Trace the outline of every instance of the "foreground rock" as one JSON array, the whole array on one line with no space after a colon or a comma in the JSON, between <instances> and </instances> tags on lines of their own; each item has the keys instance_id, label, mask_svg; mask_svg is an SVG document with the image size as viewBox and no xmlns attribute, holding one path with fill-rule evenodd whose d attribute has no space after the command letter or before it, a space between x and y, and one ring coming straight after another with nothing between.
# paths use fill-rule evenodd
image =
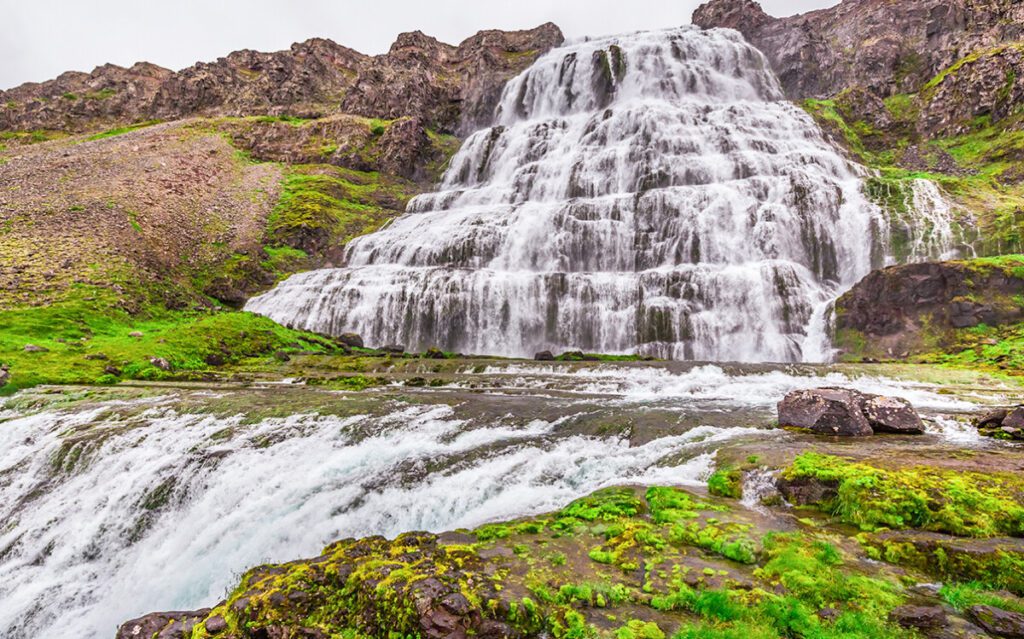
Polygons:
<instances>
[{"instance_id":1,"label":"foreground rock","mask_svg":"<svg viewBox=\"0 0 1024 639\"><path fill-rule=\"evenodd\" d=\"M991 411L974 422L982 435L999 439L1024 441L1024 406L1018 406L1011 409L999 409Z\"/></svg>"},{"instance_id":2,"label":"foreground rock","mask_svg":"<svg viewBox=\"0 0 1024 639\"><path fill-rule=\"evenodd\" d=\"M920 434L924 432L923 422L909 402L899 398L868 395L851 389L823 388L790 392L778 405L779 423L780 427L792 427L806 429L819 434L847 437L866 436L877 433Z\"/></svg>"},{"instance_id":3,"label":"foreground rock","mask_svg":"<svg viewBox=\"0 0 1024 639\"><path fill-rule=\"evenodd\" d=\"M117 630L116 639L186 639L191 636L193 629L210 613L210 609L203 609L198 611L154 613L126 622Z\"/></svg>"}]
</instances>

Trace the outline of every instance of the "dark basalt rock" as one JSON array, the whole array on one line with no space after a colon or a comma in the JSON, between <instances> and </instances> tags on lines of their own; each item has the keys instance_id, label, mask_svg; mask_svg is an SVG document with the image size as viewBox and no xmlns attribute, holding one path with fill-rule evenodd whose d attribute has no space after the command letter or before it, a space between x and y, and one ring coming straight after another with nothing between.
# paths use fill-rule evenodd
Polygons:
<instances>
[{"instance_id":1,"label":"dark basalt rock","mask_svg":"<svg viewBox=\"0 0 1024 639\"><path fill-rule=\"evenodd\" d=\"M974 423L982 435L1002 439L1024 441L1024 405L1009 409L998 409L990 411L978 419Z\"/></svg>"},{"instance_id":2,"label":"dark basalt rock","mask_svg":"<svg viewBox=\"0 0 1024 639\"><path fill-rule=\"evenodd\" d=\"M550 351L541 351L534 356L535 361L555 361L555 355Z\"/></svg>"},{"instance_id":3,"label":"dark basalt rock","mask_svg":"<svg viewBox=\"0 0 1024 639\"><path fill-rule=\"evenodd\" d=\"M338 339L339 342L351 348L364 348L364 341L360 335L353 333L343 333Z\"/></svg>"},{"instance_id":4,"label":"dark basalt rock","mask_svg":"<svg viewBox=\"0 0 1024 639\"><path fill-rule=\"evenodd\" d=\"M1018 277L1012 260L1004 266L966 261L962 262L924 263L893 267L872 272L836 302L836 332L839 344L846 354L879 359L904 358L930 349L947 347L946 335L956 329L981 325L996 326L1024 321L1024 308L1013 302L1015 296L1024 295L1024 278ZM857 334L862 340L844 341L844 335Z\"/></svg>"},{"instance_id":5,"label":"dark basalt rock","mask_svg":"<svg viewBox=\"0 0 1024 639\"><path fill-rule=\"evenodd\" d=\"M948 625L948 618L944 609L939 606L904 605L894 609L890 614L889 619L903 628L912 628L926 630L942 628Z\"/></svg>"},{"instance_id":6,"label":"dark basalt rock","mask_svg":"<svg viewBox=\"0 0 1024 639\"><path fill-rule=\"evenodd\" d=\"M787 395L778 405L779 425L783 427L793 427L807 429L818 434L842 436L865 436L874 434L871 426L863 412L864 396L857 392L843 389L824 389L794 391Z\"/></svg>"},{"instance_id":7,"label":"dark basalt rock","mask_svg":"<svg viewBox=\"0 0 1024 639\"><path fill-rule=\"evenodd\" d=\"M245 50L176 72L143 62L128 69L106 64L89 73L68 72L49 82L28 83L0 93L0 130L46 130L83 131L154 119L173 120L197 116L232 116L261 115L318 118L340 113L392 120L415 118L415 134L425 136L426 126L449 134L477 128L480 122L491 117L505 83L565 39L559 28L551 23L524 32L482 31L454 47L418 32L402 34L386 55L368 56L325 39L316 38L292 45L289 50L267 53ZM397 138L393 153L417 153L416 145L404 151Z\"/></svg>"},{"instance_id":8,"label":"dark basalt rock","mask_svg":"<svg viewBox=\"0 0 1024 639\"><path fill-rule=\"evenodd\" d=\"M915 435L924 433L923 422L911 404L904 399L864 394L854 390L834 388L809 389L790 392L778 405L779 426L802 428L820 434L842 436L864 436L880 433L887 433Z\"/></svg>"},{"instance_id":9,"label":"dark basalt rock","mask_svg":"<svg viewBox=\"0 0 1024 639\"><path fill-rule=\"evenodd\" d=\"M878 396L869 396L863 404L863 411L874 433L914 434L924 434L924 424L910 402L901 398Z\"/></svg>"},{"instance_id":10,"label":"dark basalt rock","mask_svg":"<svg viewBox=\"0 0 1024 639\"><path fill-rule=\"evenodd\" d=\"M967 611L969 618L990 634L1005 639L1024 639L1024 614L1016 613L985 605L971 606Z\"/></svg>"},{"instance_id":11,"label":"dark basalt rock","mask_svg":"<svg viewBox=\"0 0 1024 639\"><path fill-rule=\"evenodd\" d=\"M116 639L138 639L142 637L156 639L184 639L191 637L192 629L210 613L210 609L203 609L198 611L152 613L125 623L120 626L116 635Z\"/></svg>"}]
</instances>

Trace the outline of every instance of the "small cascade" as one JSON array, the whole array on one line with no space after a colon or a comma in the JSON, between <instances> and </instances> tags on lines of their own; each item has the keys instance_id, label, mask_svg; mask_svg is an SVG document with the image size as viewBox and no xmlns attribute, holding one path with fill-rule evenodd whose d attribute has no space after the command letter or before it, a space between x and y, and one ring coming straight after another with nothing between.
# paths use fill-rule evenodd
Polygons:
<instances>
[{"instance_id":1,"label":"small cascade","mask_svg":"<svg viewBox=\"0 0 1024 639\"><path fill-rule=\"evenodd\" d=\"M551 51L506 87L492 127L470 136L456 156L437 192L415 197L405 215L383 230L350 243L344 267L296 275L246 307L290 326L331 334L357 332L371 345L401 344L415 351L433 347L468 353L529 357L542 350L640 354L669 359L715 361L826 361L830 355L826 315L831 302L870 271L886 263L889 224L884 213L864 195L863 173L832 148L809 116L786 99L764 56L733 30L683 28L582 41ZM954 249L952 216L930 182L920 181L907 208L921 212L921 221L905 221L909 245L900 252L924 258L949 254Z\"/></svg>"},{"instance_id":2,"label":"small cascade","mask_svg":"<svg viewBox=\"0 0 1024 639\"><path fill-rule=\"evenodd\" d=\"M869 184L868 193L886 205L889 231L883 239L887 240L886 251L886 264L955 259L976 256L972 245L976 235L973 218L957 210L948 197L935 182L921 177L897 182L880 182Z\"/></svg>"}]
</instances>

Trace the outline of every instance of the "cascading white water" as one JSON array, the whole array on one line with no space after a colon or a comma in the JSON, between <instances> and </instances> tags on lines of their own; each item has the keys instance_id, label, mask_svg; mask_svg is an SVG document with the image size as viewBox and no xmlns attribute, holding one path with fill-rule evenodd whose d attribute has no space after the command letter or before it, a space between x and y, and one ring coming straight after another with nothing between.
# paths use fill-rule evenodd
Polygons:
<instances>
[{"instance_id":1,"label":"cascading white water","mask_svg":"<svg viewBox=\"0 0 1024 639\"><path fill-rule=\"evenodd\" d=\"M865 199L856 170L825 142L810 117L786 100L763 55L733 31L684 28L585 41L554 50L506 87L493 128L473 134L453 160L439 191L413 199L407 213L384 231L353 241L347 251L347 267L297 275L246 307L289 325L327 333L357 332L373 345L397 343L418 349L434 346L465 352L526 356L545 349L648 354L666 358L726 361L792 361L823 358L822 333L811 330L812 320L823 317L826 304L881 262L871 250L886 221L878 208Z\"/></svg>"}]
</instances>

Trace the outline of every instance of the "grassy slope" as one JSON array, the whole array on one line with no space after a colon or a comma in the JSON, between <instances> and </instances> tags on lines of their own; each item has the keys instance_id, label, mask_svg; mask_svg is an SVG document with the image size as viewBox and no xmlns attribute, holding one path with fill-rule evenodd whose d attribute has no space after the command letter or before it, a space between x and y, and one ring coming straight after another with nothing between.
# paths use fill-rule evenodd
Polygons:
<instances>
[{"instance_id":1,"label":"grassy slope","mask_svg":"<svg viewBox=\"0 0 1024 639\"><path fill-rule=\"evenodd\" d=\"M262 239L255 250L231 251L222 238L233 223L205 225L189 254L150 270L127 257L91 254L92 244L69 243L86 272L56 282L48 271L37 283L25 279L0 295L0 364L11 368L10 384L0 389L4 393L42 383L112 383L122 379L154 379L196 376L256 356L282 351L338 352L334 342L286 328L252 314L221 310L216 294L250 294L298 271L319 267L353 237L374 231L399 213L419 187L405 180L373 172L349 170L327 164L277 165L282 176L279 199L263 220ZM187 147L190 139L208 139L226 124L238 129L239 118L187 123L176 136ZM72 144L114 139L152 124L142 124L71 139ZM25 234L32 245L53 243L52 237L28 223L9 227ZM28 270L50 268L29 248L16 257ZM48 141L52 135L6 135L22 145ZM232 160L239 170L258 164L241 151ZM448 154L456 148L451 138L437 136L436 143ZM148 230L141 227L145 214L128 217L137 234ZM154 358L165 358L174 370L165 371L149 362ZM365 126L383 128L389 123L368 119ZM26 352L26 344L46 348L47 352ZM70 214L92 214L83 207L73 206ZM0 241L25 241L8 235ZM262 120L242 119L243 124ZM47 209L37 215L52 215Z\"/></svg>"}]
</instances>

